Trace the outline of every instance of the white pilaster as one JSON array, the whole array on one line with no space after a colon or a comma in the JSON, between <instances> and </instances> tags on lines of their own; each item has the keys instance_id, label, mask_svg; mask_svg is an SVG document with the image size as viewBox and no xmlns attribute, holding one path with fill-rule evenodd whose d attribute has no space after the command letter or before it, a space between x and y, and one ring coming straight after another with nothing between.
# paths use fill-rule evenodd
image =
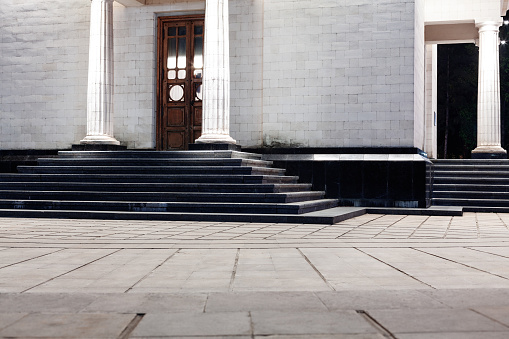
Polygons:
<instances>
[{"instance_id":1,"label":"white pilaster","mask_svg":"<svg viewBox=\"0 0 509 339\"><path fill-rule=\"evenodd\" d=\"M426 141L424 150L427 154L429 158L437 158L437 68L437 44L428 44L426 47L426 64L425 87L426 102L425 103Z\"/></svg>"},{"instance_id":2,"label":"white pilaster","mask_svg":"<svg viewBox=\"0 0 509 339\"><path fill-rule=\"evenodd\" d=\"M491 154L506 154L506 152L501 146L500 99L499 51L499 27L502 22L490 21L475 24L479 30L479 68L478 89L477 148L472 151L472 157L484 153Z\"/></svg>"},{"instance_id":3,"label":"white pilaster","mask_svg":"<svg viewBox=\"0 0 509 339\"><path fill-rule=\"evenodd\" d=\"M229 135L230 95L229 39L228 0L206 0L205 29L204 52L203 100L203 105L202 136L195 141L197 143L225 143L234 144L237 142Z\"/></svg>"},{"instance_id":4,"label":"white pilaster","mask_svg":"<svg viewBox=\"0 0 509 339\"><path fill-rule=\"evenodd\" d=\"M87 104L87 134L85 138L79 142L82 144L108 144L119 145L120 143L113 136L113 0L92 0L91 8L90 31L89 62Z\"/></svg>"}]
</instances>

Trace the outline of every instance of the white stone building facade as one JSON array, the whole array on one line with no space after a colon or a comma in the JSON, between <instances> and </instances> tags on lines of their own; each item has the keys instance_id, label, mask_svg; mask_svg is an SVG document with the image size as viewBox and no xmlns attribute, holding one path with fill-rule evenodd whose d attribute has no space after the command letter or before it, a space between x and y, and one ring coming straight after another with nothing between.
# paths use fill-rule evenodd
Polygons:
<instances>
[{"instance_id":1,"label":"white stone building facade","mask_svg":"<svg viewBox=\"0 0 509 339\"><path fill-rule=\"evenodd\" d=\"M226 0L228 24L226 37L229 47L224 54L229 64L229 89L222 89L229 94L229 137L243 147L416 147L436 157L436 43L478 42L481 57L480 68L478 142L480 151L500 152L500 120L498 70L494 56L498 55L498 28L508 7L507 0ZM105 134L129 148L138 149L160 148L158 127L160 114L158 50L159 18L203 15L223 0L117 0L87 0L23 1L5 0L0 7L0 149L66 149L89 138L91 101L98 100ZM95 29L102 44L95 47L101 51L111 50L111 59L98 68L98 78L105 92L90 99L90 71L103 54L92 55L91 33ZM109 2L111 23L92 8ZM216 49L205 46L204 82L207 82L207 58ZM205 18L205 39L212 37L210 19ZM212 117L210 109L204 104L203 118Z\"/></svg>"}]
</instances>

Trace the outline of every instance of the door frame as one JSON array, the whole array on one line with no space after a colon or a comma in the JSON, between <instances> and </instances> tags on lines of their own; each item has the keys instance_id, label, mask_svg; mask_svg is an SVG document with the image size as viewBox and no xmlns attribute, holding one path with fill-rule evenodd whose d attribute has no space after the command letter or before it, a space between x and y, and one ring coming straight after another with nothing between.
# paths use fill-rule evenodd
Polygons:
<instances>
[{"instance_id":1,"label":"door frame","mask_svg":"<svg viewBox=\"0 0 509 339\"><path fill-rule=\"evenodd\" d=\"M179 15L173 16L171 15L157 16L156 43L156 99L155 97L156 105L156 150L164 150L162 141L163 133L162 119L163 109L163 104L162 100L163 94L162 87L164 82L163 77L164 76L163 71L164 67L163 64L164 60L163 51L163 31L164 23L173 21L196 20L205 20L205 14L190 14L188 15Z\"/></svg>"}]
</instances>

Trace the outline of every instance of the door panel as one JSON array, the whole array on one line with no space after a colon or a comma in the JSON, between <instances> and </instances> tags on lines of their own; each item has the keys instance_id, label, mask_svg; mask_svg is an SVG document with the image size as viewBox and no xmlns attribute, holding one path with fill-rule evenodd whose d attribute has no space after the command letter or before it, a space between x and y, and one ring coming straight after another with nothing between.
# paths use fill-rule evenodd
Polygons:
<instances>
[{"instance_id":1,"label":"door panel","mask_svg":"<svg viewBox=\"0 0 509 339\"><path fill-rule=\"evenodd\" d=\"M158 150L179 149L187 149L189 143L193 143L201 134L202 90L203 58L203 43L204 23L203 16L187 16L185 17L164 17L158 19L158 78L157 101L157 146Z\"/></svg>"}]
</instances>

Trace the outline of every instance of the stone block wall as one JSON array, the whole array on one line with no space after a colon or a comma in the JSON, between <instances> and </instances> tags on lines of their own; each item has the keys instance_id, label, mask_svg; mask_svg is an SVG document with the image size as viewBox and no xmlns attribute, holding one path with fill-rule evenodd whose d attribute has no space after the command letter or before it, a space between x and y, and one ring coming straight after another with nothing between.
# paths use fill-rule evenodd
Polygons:
<instances>
[{"instance_id":1,"label":"stone block wall","mask_svg":"<svg viewBox=\"0 0 509 339\"><path fill-rule=\"evenodd\" d=\"M265 2L263 66L263 142L267 145L305 146L310 147L333 146L341 147L346 146L366 147L373 146L414 146L414 38L415 6L414 1L402 0L379 0L375 2L364 0L339 1L323 0L278 0Z\"/></svg>"},{"instance_id":2,"label":"stone block wall","mask_svg":"<svg viewBox=\"0 0 509 339\"><path fill-rule=\"evenodd\" d=\"M424 102L424 91L415 86L415 81L424 81L423 74L416 74L420 66L424 73L424 54L415 53L421 34L414 29L417 4L424 0L230 0L231 106L231 135L243 146L366 147L421 147L423 122L416 123L414 114ZM90 2L81 0L57 0L50 2L28 0L21 2L8 1L0 6L0 82L0 149L65 149L85 137ZM116 3L114 8L115 64L114 128L116 139L130 148L155 148L155 92L156 28L158 15L179 15L205 13L204 0L158 1L151 5L136 7L124 7Z\"/></svg>"},{"instance_id":3,"label":"stone block wall","mask_svg":"<svg viewBox=\"0 0 509 339\"><path fill-rule=\"evenodd\" d=\"M70 148L72 142L76 142L85 135L89 32L90 8L89 1L62 0L48 1L2 1L0 8L0 149L59 149Z\"/></svg>"}]
</instances>

